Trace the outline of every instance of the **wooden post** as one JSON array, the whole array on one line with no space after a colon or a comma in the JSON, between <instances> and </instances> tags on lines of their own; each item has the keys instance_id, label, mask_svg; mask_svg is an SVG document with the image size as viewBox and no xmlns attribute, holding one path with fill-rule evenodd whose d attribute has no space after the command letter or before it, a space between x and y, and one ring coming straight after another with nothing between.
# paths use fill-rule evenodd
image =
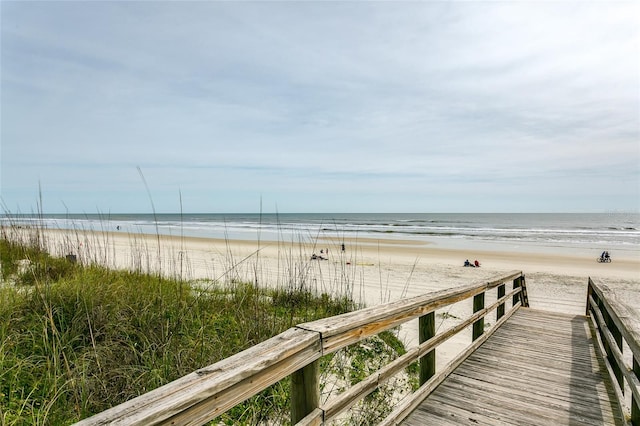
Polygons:
<instances>
[{"instance_id":1,"label":"wooden post","mask_svg":"<svg viewBox=\"0 0 640 426\"><path fill-rule=\"evenodd\" d=\"M607 328L610 321L608 318L608 313L605 308L603 302L596 297L595 300L602 315L604 324L601 324L597 332L600 334L602 344L605 350L606 357L616 378L618 377L618 373L617 365L608 341L605 337L604 330L606 326Z\"/></svg>"},{"instance_id":2,"label":"wooden post","mask_svg":"<svg viewBox=\"0 0 640 426\"><path fill-rule=\"evenodd\" d=\"M608 311L604 311L605 322L615 341L620 352L623 350L622 345L622 335L616 324L611 317ZM609 354L609 362L616 377L620 388L624 395L624 377L620 366L614 356L612 350Z\"/></svg>"},{"instance_id":3,"label":"wooden post","mask_svg":"<svg viewBox=\"0 0 640 426\"><path fill-rule=\"evenodd\" d=\"M472 340L474 341L484 333L484 316L473 323L473 329ZM484 309L484 304L485 294L483 291L482 293L475 295L473 299L473 311L474 313Z\"/></svg>"},{"instance_id":4,"label":"wooden post","mask_svg":"<svg viewBox=\"0 0 640 426\"><path fill-rule=\"evenodd\" d=\"M520 285L521 289L520 298L522 306L523 307L529 307L528 294L527 295L526 279L525 275L521 275L520 280Z\"/></svg>"},{"instance_id":5,"label":"wooden post","mask_svg":"<svg viewBox=\"0 0 640 426\"><path fill-rule=\"evenodd\" d=\"M291 375L291 424L295 424L301 420L319 406L320 393L319 392L319 360L316 360Z\"/></svg>"},{"instance_id":6,"label":"wooden post","mask_svg":"<svg viewBox=\"0 0 640 426\"><path fill-rule=\"evenodd\" d=\"M585 315L588 316L590 316L590 298L592 295L593 293L591 276L590 278L589 276L588 281L587 297L586 304L586 311Z\"/></svg>"},{"instance_id":7,"label":"wooden post","mask_svg":"<svg viewBox=\"0 0 640 426\"><path fill-rule=\"evenodd\" d=\"M435 374L436 358L436 351L435 348L420 358L420 386L428 380ZM419 318L419 342L420 344L427 341L435 336L435 312L431 312L431 313L424 315Z\"/></svg>"},{"instance_id":8,"label":"wooden post","mask_svg":"<svg viewBox=\"0 0 640 426\"><path fill-rule=\"evenodd\" d=\"M505 305L506 304L502 303L497 307L496 312L496 321L497 321L502 317L504 316L505 310ZM497 287L497 299L499 299L505 296L505 285L504 283Z\"/></svg>"},{"instance_id":9,"label":"wooden post","mask_svg":"<svg viewBox=\"0 0 640 426\"><path fill-rule=\"evenodd\" d=\"M513 279L513 288L514 290L520 287L521 285L520 286L521 277L520 277ZM521 301L521 294L519 293L515 295L514 295L512 299L512 305L516 305L518 301Z\"/></svg>"},{"instance_id":10,"label":"wooden post","mask_svg":"<svg viewBox=\"0 0 640 426\"><path fill-rule=\"evenodd\" d=\"M636 400L632 393L631 402L631 424L634 426L640 426L640 401ZM640 379L640 361L634 355L633 360L633 373L635 374L636 378Z\"/></svg>"}]
</instances>

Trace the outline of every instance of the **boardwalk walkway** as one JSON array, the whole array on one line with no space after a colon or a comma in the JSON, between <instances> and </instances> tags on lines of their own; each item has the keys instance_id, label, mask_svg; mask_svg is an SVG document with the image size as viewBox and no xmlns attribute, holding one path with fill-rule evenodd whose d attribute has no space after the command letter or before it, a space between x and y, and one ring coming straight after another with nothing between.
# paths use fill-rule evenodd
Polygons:
<instances>
[{"instance_id":1,"label":"boardwalk walkway","mask_svg":"<svg viewBox=\"0 0 640 426\"><path fill-rule=\"evenodd\" d=\"M602 282L589 278L587 286L587 310L589 317L541 311L529 308L525 278L521 271L514 271L491 279L404 299L298 325L246 350L81 421L78 425L126 424L143 426L204 424L284 378L291 377L291 423L301 426L316 426L330 423L415 361L420 360L422 386L398 403L380 425L599 425L625 425L624 412L634 426L640 426L640 317ZM347 390L320 405L320 362L322 357L418 318L420 343ZM471 344L440 371L436 371L434 352L441 343L469 327L473 328ZM447 329L436 333L435 311L465 301L472 301L473 314ZM484 320L499 318L488 331L484 326ZM606 352L606 361L599 355Z\"/></svg>"},{"instance_id":2,"label":"boardwalk walkway","mask_svg":"<svg viewBox=\"0 0 640 426\"><path fill-rule=\"evenodd\" d=\"M530 309L519 309L494 335L466 360L404 421L403 425L624 425L611 382L603 361L597 354L586 317L561 314Z\"/></svg>"}]
</instances>

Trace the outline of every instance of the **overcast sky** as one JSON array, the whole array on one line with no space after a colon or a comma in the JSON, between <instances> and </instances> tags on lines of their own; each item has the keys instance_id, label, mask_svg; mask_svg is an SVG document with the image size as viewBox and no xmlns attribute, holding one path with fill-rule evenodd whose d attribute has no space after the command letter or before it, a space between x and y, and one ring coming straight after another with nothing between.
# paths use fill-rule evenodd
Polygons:
<instances>
[{"instance_id":1,"label":"overcast sky","mask_svg":"<svg viewBox=\"0 0 640 426\"><path fill-rule=\"evenodd\" d=\"M640 210L640 2L294 2L72 2L1 1L1 196L5 211L29 213L36 209L40 186L44 211L80 213L151 212L145 181L157 212L259 212L299 212L594 212Z\"/></svg>"}]
</instances>

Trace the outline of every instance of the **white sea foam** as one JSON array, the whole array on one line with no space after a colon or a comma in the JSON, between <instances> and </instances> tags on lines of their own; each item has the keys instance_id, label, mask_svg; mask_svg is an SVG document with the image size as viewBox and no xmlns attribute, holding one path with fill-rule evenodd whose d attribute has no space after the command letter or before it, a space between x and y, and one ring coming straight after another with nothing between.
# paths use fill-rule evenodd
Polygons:
<instances>
[{"instance_id":1,"label":"white sea foam","mask_svg":"<svg viewBox=\"0 0 640 426\"><path fill-rule=\"evenodd\" d=\"M602 214L261 214L147 214L6 216L1 220L4 225L11 223L26 226L36 225L54 229L73 229L152 234L180 235L198 237L240 239L287 240L300 237L312 239L320 237L398 239L405 239L444 244L470 240L478 242L495 243L506 245L523 244L574 247L580 248L593 247L608 249L638 250L640 243L640 213L606 213Z\"/></svg>"}]
</instances>

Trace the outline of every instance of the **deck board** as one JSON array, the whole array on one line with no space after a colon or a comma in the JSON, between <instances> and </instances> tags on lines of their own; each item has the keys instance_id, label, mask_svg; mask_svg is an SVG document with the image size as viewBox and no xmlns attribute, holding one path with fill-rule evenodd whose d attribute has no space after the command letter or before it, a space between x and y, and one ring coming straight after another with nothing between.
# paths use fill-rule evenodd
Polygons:
<instances>
[{"instance_id":1,"label":"deck board","mask_svg":"<svg viewBox=\"0 0 640 426\"><path fill-rule=\"evenodd\" d=\"M533 425L550 424L559 425L624 425L605 364L594 348L590 329L586 317L547 312L524 308L519 310L478 349L466 360L404 421L403 425Z\"/></svg>"}]
</instances>

